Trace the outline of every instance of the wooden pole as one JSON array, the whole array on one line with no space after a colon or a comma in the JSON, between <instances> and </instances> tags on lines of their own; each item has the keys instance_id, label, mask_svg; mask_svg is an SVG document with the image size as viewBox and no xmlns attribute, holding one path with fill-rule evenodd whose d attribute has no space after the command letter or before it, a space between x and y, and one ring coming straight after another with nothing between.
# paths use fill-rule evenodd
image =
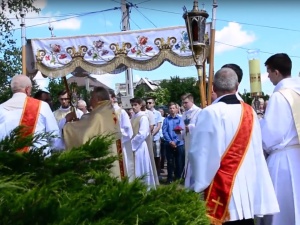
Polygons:
<instances>
[{"instance_id":1,"label":"wooden pole","mask_svg":"<svg viewBox=\"0 0 300 225\"><path fill-rule=\"evenodd\" d=\"M213 4L212 19L211 33L210 44L209 63L209 72L208 87L207 104L210 105L211 103L212 90L212 86L214 74L214 59L215 41L215 32L216 14L216 8L218 7L217 2L217 0L213 0Z\"/></svg>"},{"instance_id":2,"label":"wooden pole","mask_svg":"<svg viewBox=\"0 0 300 225\"><path fill-rule=\"evenodd\" d=\"M201 66L197 65L196 66L198 74L199 86L200 100L201 104L201 108L205 108L206 106L205 99L206 99L203 83L203 69L201 64Z\"/></svg>"},{"instance_id":3,"label":"wooden pole","mask_svg":"<svg viewBox=\"0 0 300 225\"><path fill-rule=\"evenodd\" d=\"M207 95L208 97L207 93L207 89L206 76L206 60L204 60L203 65L203 87L205 95L205 99L206 103L205 105L207 106Z\"/></svg>"}]
</instances>

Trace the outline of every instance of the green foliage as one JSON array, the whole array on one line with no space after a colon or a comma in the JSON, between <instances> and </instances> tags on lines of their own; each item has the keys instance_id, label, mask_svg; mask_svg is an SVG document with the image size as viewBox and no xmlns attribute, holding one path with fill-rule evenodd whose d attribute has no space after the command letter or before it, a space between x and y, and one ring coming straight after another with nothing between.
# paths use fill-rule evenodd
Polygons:
<instances>
[{"instance_id":1,"label":"green foliage","mask_svg":"<svg viewBox=\"0 0 300 225\"><path fill-rule=\"evenodd\" d=\"M53 109L57 110L60 106L59 98L58 94L63 90L65 90L65 86L63 80L61 79L56 79L50 78L49 82L48 89L51 94L51 95L53 102ZM69 88L72 93L73 88L76 93L78 101L80 99L83 99L88 104L89 104L90 94L86 89L85 87L80 87L75 83L71 83L73 84L69 84Z\"/></svg>"},{"instance_id":2,"label":"green foliage","mask_svg":"<svg viewBox=\"0 0 300 225\"><path fill-rule=\"evenodd\" d=\"M48 89L51 94L52 101L53 107L55 110L59 108L60 107L60 103L58 99L58 93L65 89L65 87L64 83L62 79L56 79L50 78L49 80Z\"/></svg>"},{"instance_id":3,"label":"green foliage","mask_svg":"<svg viewBox=\"0 0 300 225\"><path fill-rule=\"evenodd\" d=\"M176 77L171 77L170 80L163 80L160 84L160 88L168 90L169 96L169 97L166 101L167 103L172 102L179 103L177 104L181 105L181 96L186 93L190 93L194 96L194 100L195 104L199 105L200 98L199 93L199 89L197 85L197 81L196 78L181 78L178 76L174 76Z\"/></svg>"},{"instance_id":4,"label":"green foliage","mask_svg":"<svg viewBox=\"0 0 300 225\"><path fill-rule=\"evenodd\" d=\"M137 97L142 98L146 98L147 97L147 93L144 88L145 87L140 86L140 87L135 88L134 92L134 96Z\"/></svg>"},{"instance_id":5,"label":"green foliage","mask_svg":"<svg viewBox=\"0 0 300 225\"><path fill-rule=\"evenodd\" d=\"M243 101L250 105L252 105L253 97L251 97L251 93L249 92L245 93L242 94L240 93L238 94L242 97ZM266 96L263 92L261 98L262 98L266 101L267 99L268 101L270 97L267 93Z\"/></svg>"},{"instance_id":6,"label":"green foliage","mask_svg":"<svg viewBox=\"0 0 300 225\"><path fill-rule=\"evenodd\" d=\"M39 9L33 6L34 0L25 0L21 1L17 0L10 0L8 1L1 1L0 22L0 76L0 84L1 82L0 91L0 103L6 101L12 94L9 86L11 77L16 74L20 74L22 71L22 66L21 47L16 45L16 40L13 36L14 32L14 25L12 21L7 16L11 17L14 16L18 17L21 4L22 2L24 7L25 12L39 12Z\"/></svg>"},{"instance_id":7,"label":"green foliage","mask_svg":"<svg viewBox=\"0 0 300 225\"><path fill-rule=\"evenodd\" d=\"M209 225L205 212L204 202L200 201L199 195L181 188L176 184L161 186L155 190L150 190L138 179L131 183L126 179L120 181L109 174L111 164L117 157L108 156L109 152L108 148L114 140L109 136L103 136L95 138L79 148L75 148L69 151L53 153L50 157L44 158L41 148L27 153L16 152L20 147L27 145L29 140L36 142L40 139L36 137L30 137L23 141L20 135L20 130L16 129L13 133L0 143L1 148L0 155L0 224L12 225L39 224L67 225L74 224L107 225L127 224L146 225L190 224Z\"/></svg>"}]
</instances>

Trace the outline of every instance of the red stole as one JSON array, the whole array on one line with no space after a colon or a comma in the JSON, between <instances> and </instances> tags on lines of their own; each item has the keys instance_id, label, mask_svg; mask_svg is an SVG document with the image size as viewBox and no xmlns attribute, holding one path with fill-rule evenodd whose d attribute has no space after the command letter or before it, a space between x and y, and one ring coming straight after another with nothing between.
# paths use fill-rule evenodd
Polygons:
<instances>
[{"instance_id":1,"label":"red stole","mask_svg":"<svg viewBox=\"0 0 300 225\"><path fill-rule=\"evenodd\" d=\"M209 217L211 224L216 225L220 225L229 220L230 218L228 208L236 176L247 152L251 139L253 128L254 122L254 118L253 111L252 107L242 102L241 101L242 111L239 127L236 132L234 137L223 155L220 163L220 167L215 176L212 182L209 187L205 191L205 195L207 210L207 216Z\"/></svg>"},{"instance_id":2,"label":"red stole","mask_svg":"<svg viewBox=\"0 0 300 225\"><path fill-rule=\"evenodd\" d=\"M33 134L35 130L39 115L41 103L41 101L30 97L26 97L22 114L19 125L24 127L22 135L25 137ZM29 151L29 147L28 146L18 151L23 152L27 152Z\"/></svg>"},{"instance_id":3,"label":"red stole","mask_svg":"<svg viewBox=\"0 0 300 225\"><path fill-rule=\"evenodd\" d=\"M124 178L125 176L125 172L123 158L122 146L121 139L117 139L119 140L116 140L116 144L117 152L119 158L118 163L119 161L120 174L121 178ZM119 120L121 111L120 109L118 112L114 112L113 115L113 119L115 124L117 124L117 121L119 121L119 126L120 126L120 120Z\"/></svg>"}]
</instances>

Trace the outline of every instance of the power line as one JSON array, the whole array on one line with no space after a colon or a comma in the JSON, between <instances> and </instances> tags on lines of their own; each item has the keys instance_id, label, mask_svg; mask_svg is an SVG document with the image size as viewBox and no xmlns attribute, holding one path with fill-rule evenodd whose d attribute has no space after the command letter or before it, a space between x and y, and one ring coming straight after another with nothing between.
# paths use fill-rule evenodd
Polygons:
<instances>
[{"instance_id":1,"label":"power line","mask_svg":"<svg viewBox=\"0 0 300 225\"><path fill-rule=\"evenodd\" d=\"M287 28L272 26L267 25L255 24L243 22L234 21L222 19L215 19L219 21L220 21L236 23L241 24L252 26L262 27L272 29L276 29L289 31L300 32L300 30ZM138 7L140 8L154 11L166 13L180 15L182 15L182 13L180 13L169 11L157 9L155 9L144 7Z\"/></svg>"},{"instance_id":2,"label":"power line","mask_svg":"<svg viewBox=\"0 0 300 225\"><path fill-rule=\"evenodd\" d=\"M136 25L134 26L137 26L141 31L141 27L140 27L133 21L131 17L128 19Z\"/></svg>"},{"instance_id":3,"label":"power line","mask_svg":"<svg viewBox=\"0 0 300 225\"><path fill-rule=\"evenodd\" d=\"M279 27L264 25L255 24L242 22L233 21L221 19L217 19L215 20L221 21L235 23L247 25L251 26L264 27L264 28L277 29L289 31L300 32L300 30L287 28Z\"/></svg>"},{"instance_id":4,"label":"power line","mask_svg":"<svg viewBox=\"0 0 300 225\"><path fill-rule=\"evenodd\" d=\"M180 13L168 11L165 10L153 9L145 7L139 7L139 8L155 11L162 12L172 14L183 15L183 13Z\"/></svg>"},{"instance_id":5,"label":"power line","mask_svg":"<svg viewBox=\"0 0 300 225\"><path fill-rule=\"evenodd\" d=\"M141 12L140 11L136 5L135 8L147 21L148 21L155 27L157 28L157 26L147 17Z\"/></svg>"},{"instance_id":6,"label":"power line","mask_svg":"<svg viewBox=\"0 0 300 225\"><path fill-rule=\"evenodd\" d=\"M241 49L246 50L252 50L250 49L245 47L237 46L231 44L223 43L225 42L214 41L217 43L225 45L232 47ZM262 53L264 53L272 55L276 53L266 51L258 50ZM300 58L300 56L297 56L289 55L289 57L296 58Z\"/></svg>"},{"instance_id":7,"label":"power line","mask_svg":"<svg viewBox=\"0 0 300 225\"><path fill-rule=\"evenodd\" d=\"M90 12L83 14L72 16L65 18L53 21L52 22L52 23L61 21L70 19L75 18L81 17L83 16L90 15L92 14L105 12L115 10L120 9L120 7L116 7L112 8L103 10ZM44 22L42 23L36 24L28 26L25 27L28 28L42 25L50 23L48 22ZM12 31L18 30L22 28L14 28L16 29L12 29Z\"/></svg>"}]
</instances>

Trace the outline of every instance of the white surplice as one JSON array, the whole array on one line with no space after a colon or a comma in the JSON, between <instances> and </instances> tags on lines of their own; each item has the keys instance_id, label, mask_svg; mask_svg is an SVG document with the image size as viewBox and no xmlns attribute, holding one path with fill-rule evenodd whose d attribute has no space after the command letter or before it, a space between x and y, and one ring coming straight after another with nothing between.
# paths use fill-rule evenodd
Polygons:
<instances>
[{"instance_id":1,"label":"white surplice","mask_svg":"<svg viewBox=\"0 0 300 225\"><path fill-rule=\"evenodd\" d=\"M194 104L191 108L183 113L181 118L180 127L184 129L181 132L182 138L184 139L185 149L185 161L184 172L185 177L186 177L188 161L188 153L190 148L191 136L192 133L195 126L198 115L201 111L202 109L198 107L195 105ZM189 131L186 130L184 121L187 119L191 120L187 126ZM186 187L190 186L190 181L189 179L185 179L185 185ZM191 172L190 169L189 172ZM191 176L190 174L189 177Z\"/></svg>"},{"instance_id":2,"label":"white surplice","mask_svg":"<svg viewBox=\"0 0 300 225\"><path fill-rule=\"evenodd\" d=\"M57 122L58 125L62 119L64 119L67 114L71 112L71 107L69 106L68 108L64 108L60 107L60 108L53 112L55 118ZM76 115L79 120L84 114L81 110L77 109L76 110Z\"/></svg>"},{"instance_id":3,"label":"white surplice","mask_svg":"<svg viewBox=\"0 0 300 225\"><path fill-rule=\"evenodd\" d=\"M133 132L134 132L133 137L131 141L132 147L133 152L134 150L135 164L135 173L136 177L140 177L144 176L144 177L143 181L150 187L155 188L155 180L150 157L148 147L146 141L146 139L149 135L150 130L149 129L149 122L148 118L143 111L140 111L140 112L132 116ZM134 128L134 123L138 123L138 129Z\"/></svg>"},{"instance_id":4,"label":"white surplice","mask_svg":"<svg viewBox=\"0 0 300 225\"><path fill-rule=\"evenodd\" d=\"M23 111L25 100L27 96L25 93L15 93L12 98L0 105L0 141L6 136L14 129L20 125L21 116ZM58 137L50 140L52 148L59 150L63 148L62 142L60 138L60 134L59 129L54 116L49 106L46 102L41 101L40 111L38 116L37 125L36 123L35 133L51 132ZM43 145L43 142L39 144L36 144L37 147Z\"/></svg>"},{"instance_id":5,"label":"white surplice","mask_svg":"<svg viewBox=\"0 0 300 225\"><path fill-rule=\"evenodd\" d=\"M231 142L238 128L241 115L241 104L226 104L223 102L218 102L218 98L215 103L205 108L199 113L191 139L191 147L189 153L189 161L192 172L194 183L190 188L197 192L203 192L211 183L220 166L221 159L226 149ZM258 119L255 115L254 122L254 128L250 143L249 148L239 169L235 180L229 205L230 221L254 218L254 215L260 216L268 214L273 214L279 212L279 209L275 193L263 153L260 127Z\"/></svg>"},{"instance_id":6,"label":"white surplice","mask_svg":"<svg viewBox=\"0 0 300 225\"><path fill-rule=\"evenodd\" d=\"M300 178L299 174L300 168L300 149L298 137L291 109L290 105L282 94L278 90L288 88L293 90L300 94L300 78L285 78L278 83L275 87L274 92L270 98L265 113L264 118L260 120L262 132L263 146L264 149L268 155L267 160L270 173L278 199L280 209L280 213L273 216L272 223L268 221L272 218L266 218L265 223L275 225L300 225Z\"/></svg>"},{"instance_id":7,"label":"white surplice","mask_svg":"<svg viewBox=\"0 0 300 225\"><path fill-rule=\"evenodd\" d=\"M129 181L133 181L135 177L134 164L134 160L132 148L131 143L131 139L133 135L133 131L130 119L127 113L124 109L120 108L116 102L113 106L117 115L118 115L121 133L122 135L121 139L122 145L123 160L125 164L126 175L128 176L129 180Z\"/></svg>"}]
</instances>

